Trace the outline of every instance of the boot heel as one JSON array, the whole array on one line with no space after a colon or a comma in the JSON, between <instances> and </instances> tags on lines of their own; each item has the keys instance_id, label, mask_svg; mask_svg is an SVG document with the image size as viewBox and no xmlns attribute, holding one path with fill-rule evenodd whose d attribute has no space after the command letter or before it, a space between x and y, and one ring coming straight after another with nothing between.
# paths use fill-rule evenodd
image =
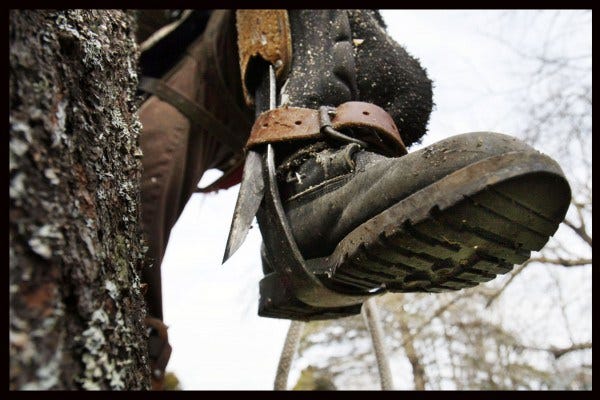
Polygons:
<instances>
[{"instance_id":1,"label":"boot heel","mask_svg":"<svg viewBox=\"0 0 600 400\"><path fill-rule=\"evenodd\" d=\"M290 288L281 281L279 274L274 272L267 275L260 281L259 286L260 297L259 304L258 315L264 317L287 319L300 320L304 321L334 319L359 314L361 310L361 304L344 307L332 308L319 308L308 305L302 302L296 298Z\"/></svg>"}]
</instances>

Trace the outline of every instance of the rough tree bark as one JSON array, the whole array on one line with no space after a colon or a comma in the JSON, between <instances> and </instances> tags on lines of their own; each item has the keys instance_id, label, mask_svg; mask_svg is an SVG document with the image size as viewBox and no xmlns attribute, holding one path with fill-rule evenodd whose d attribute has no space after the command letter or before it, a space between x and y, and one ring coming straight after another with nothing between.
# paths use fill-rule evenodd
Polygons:
<instances>
[{"instance_id":1,"label":"rough tree bark","mask_svg":"<svg viewBox=\"0 0 600 400\"><path fill-rule=\"evenodd\" d=\"M150 385L144 324L145 311L139 275L143 262L144 247L139 228L139 182L141 166L138 139L140 124L136 115L135 89L137 82L133 17L123 12L106 10L38 11L12 11L9 15L9 135L10 208L9 213L9 315L10 389L148 389Z\"/></svg>"}]
</instances>

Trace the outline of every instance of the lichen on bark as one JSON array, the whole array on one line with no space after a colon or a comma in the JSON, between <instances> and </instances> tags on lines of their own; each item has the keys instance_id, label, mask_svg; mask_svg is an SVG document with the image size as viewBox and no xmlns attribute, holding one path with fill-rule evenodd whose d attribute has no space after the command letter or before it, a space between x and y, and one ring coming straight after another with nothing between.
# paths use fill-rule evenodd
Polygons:
<instances>
[{"instance_id":1,"label":"lichen on bark","mask_svg":"<svg viewBox=\"0 0 600 400\"><path fill-rule=\"evenodd\" d=\"M141 168L138 138L141 126L136 114L137 56L133 17L125 12L112 10L11 10L9 17L9 201L9 315L10 389L148 389L150 385L144 321L145 311L139 278L145 249L139 225L139 183Z\"/></svg>"}]
</instances>

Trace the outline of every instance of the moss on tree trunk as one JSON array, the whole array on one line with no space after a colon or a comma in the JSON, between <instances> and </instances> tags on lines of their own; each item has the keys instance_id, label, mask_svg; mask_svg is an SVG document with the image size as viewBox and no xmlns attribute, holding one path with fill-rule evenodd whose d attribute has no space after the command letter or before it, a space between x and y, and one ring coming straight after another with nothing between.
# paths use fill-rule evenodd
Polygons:
<instances>
[{"instance_id":1,"label":"moss on tree trunk","mask_svg":"<svg viewBox=\"0 0 600 400\"><path fill-rule=\"evenodd\" d=\"M9 329L10 389L148 389L149 385L144 321L145 311L139 276L142 266L144 249L139 226L139 183L141 167L138 140L140 129L135 98L137 49L134 42L134 19L124 12L104 10L40 11L12 11L9 16L9 134L10 208L9 213L10 325Z\"/></svg>"}]
</instances>

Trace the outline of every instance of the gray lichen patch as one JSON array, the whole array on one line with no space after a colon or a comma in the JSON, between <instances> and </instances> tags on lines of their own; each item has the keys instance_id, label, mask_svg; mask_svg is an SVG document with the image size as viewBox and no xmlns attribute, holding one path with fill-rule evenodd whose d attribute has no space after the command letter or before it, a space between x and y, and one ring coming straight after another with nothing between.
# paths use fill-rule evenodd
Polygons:
<instances>
[{"instance_id":1,"label":"gray lichen patch","mask_svg":"<svg viewBox=\"0 0 600 400\"><path fill-rule=\"evenodd\" d=\"M56 226L50 225L44 225L35 231L32 235L31 239L28 240L29 245L34 252L44 258L49 259L52 255L52 251L51 242L56 241L63 241L63 236Z\"/></svg>"},{"instance_id":2,"label":"gray lichen patch","mask_svg":"<svg viewBox=\"0 0 600 400\"><path fill-rule=\"evenodd\" d=\"M11 322L11 327L9 331L9 338L11 353L11 357L22 357L24 361L34 364L40 362L40 359L44 357L44 354L39 352L36 345L38 341L48 341L48 332L56 331L62 324L64 315L63 304L59 303L46 318L38 323L37 326L30 326L29 322L15 317ZM64 339L65 331L59 332L59 339L49 355L35 372L34 376L29 377L29 380L23 383L21 389L24 390L47 390L56 387L59 383L61 372L60 368L63 355L65 340Z\"/></svg>"},{"instance_id":3,"label":"gray lichen patch","mask_svg":"<svg viewBox=\"0 0 600 400\"><path fill-rule=\"evenodd\" d=\"M130 358L122 359L115 359L112 344L118 333L127 353L140 348L135 343L130 327L126 326L122 312L118 311L113 319L102 309L97 309L92 315L88 326L79 339L85 349L82 360L85 366L83 373L78 379L83 388L89 390L99 390L107 386L115 390L124 389L127 372L131 369L133 362ZM112 281L105 281L105 287L113 299L118 298L117 287Z\"/></svg>"},{"instance_id":4,"label":"gray lichen patch","mask_svg":"<svg viewBox=\"0 0 600 400\"><path fill-rule=\"evenodd\" d=\"M105 287L108 292L110 296L113 300L118 300L119 294L117 286L115 283L109 280L105 280Z\"/></svg>"},{"instance_id":5,"label":"gray lichen patch","mask_svg":"<svg viewBox=\"0 0 600 400\"><path fill-rule=\"evenodd\" d=\"M25 185L26 175L22 173L17 172L10 182L9 189L9 197L13 199L17 199L25 195Z\"/></svg>"},{"instance_id":6,"label":"gray lichen patch","mask_svg":"<svg viewBox=\"0 0 600 400\"><path fill-rule=\"evenodd\" d=\"M24 384L22 388L24 390L47 390L53 388L59 383L60 373L60 363L62 355L62 342L59 342L59 345L49 362L39 368L36 372L36 380Z\"/></svg>"},{"instance_id":7,"label":"gray lichen patch","mask_svg":"<svg viewBox=\"0 0 600 400\"><path fill-rule=\"evenodd\" d=\"M51 184L56 185L58 185L60 182L55 170L51 168L48 168L44 170L44 176L49 180Z\"/></svg>"},{"instance_id":8,"label":"gray lichen patch","mask_svg":"<svg viewBox=\"0 0 600 400\"><path fill-rule=\"evenodd\" d=\"M57 105L57 109L55 114L56 122L53 131L53 135L51 147L55 147L59 146L61 142L67 142L68 140L65 128L66 128L66 113L65 111L68 103L65 101L59 101Z\"/></svg>"}]
</instances>

